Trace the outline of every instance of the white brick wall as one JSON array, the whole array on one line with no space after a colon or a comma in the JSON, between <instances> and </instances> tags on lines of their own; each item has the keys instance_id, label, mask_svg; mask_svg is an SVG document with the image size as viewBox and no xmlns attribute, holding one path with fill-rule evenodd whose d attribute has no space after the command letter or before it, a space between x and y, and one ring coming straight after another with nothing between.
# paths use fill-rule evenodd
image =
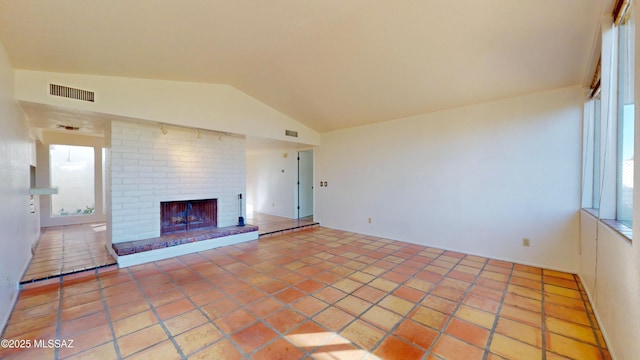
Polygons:
<instances>
[{"instance_id":1,"label":"white brick wall","mask_svg":"<svg viewBox=\"0 0 640 360\"><path fill-rule=\"evenodd\" d=\"M169 127L167 135L161 134L160 125L120 121L111 121L111 226L113 243L156 237L160 235L160 202L181 200L218 198L218 227L237 225L238 215L237 194L242 193L245 199L245 139L237 137L224 136L220 142L217 134L202 132L199 140L196 130Z\"/></svg>"}]
</instances>

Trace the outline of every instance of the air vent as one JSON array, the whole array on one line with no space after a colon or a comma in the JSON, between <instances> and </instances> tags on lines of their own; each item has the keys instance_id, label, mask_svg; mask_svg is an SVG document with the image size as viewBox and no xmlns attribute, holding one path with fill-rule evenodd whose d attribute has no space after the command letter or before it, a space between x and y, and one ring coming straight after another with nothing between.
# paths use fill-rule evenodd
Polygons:
<instances>
[{"instance_id":1,"label":"air vent","mask_svg":"<svg viewBox=\"0 0 640 360\"><path fill-rule=\"evenodd\" d=\"M85 90L68 87L54 84L50 84L50 94L56 96L64 97L78 100L90 102L94 102L94 92Z\"/></svg>"},{"instance_id":2,"label":"air vent","mask_svg":"<svg viewBox=\"0 0 640 360\"><path fill-rule=\"evenodd\" d=\"M285 135L288 136L294 137L298 137L298 133L297 131L289 130L285 130Z\"/></svg>"}]
</instances>

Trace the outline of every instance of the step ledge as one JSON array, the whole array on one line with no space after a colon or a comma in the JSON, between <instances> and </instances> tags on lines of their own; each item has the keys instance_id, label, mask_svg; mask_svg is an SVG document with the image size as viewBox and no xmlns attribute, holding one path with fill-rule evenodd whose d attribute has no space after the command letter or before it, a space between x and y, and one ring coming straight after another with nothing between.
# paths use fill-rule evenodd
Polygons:
<instances>
[{"instance_id":1,"label":"step ledge","mask_svg":"<svg viewBox=\"0 0 640 360\"><path fill-rule=\"evenodd\" d=\"M116 260L120 268L128 267L154 261L162 260L174 257L248 241L257 240L259 235L257 226L249 225L244 226L237 226L199 230L187 233L170 234L156 238L133 241L113 244L109 250L111 254Z\"/></svg>"}]
</instances>

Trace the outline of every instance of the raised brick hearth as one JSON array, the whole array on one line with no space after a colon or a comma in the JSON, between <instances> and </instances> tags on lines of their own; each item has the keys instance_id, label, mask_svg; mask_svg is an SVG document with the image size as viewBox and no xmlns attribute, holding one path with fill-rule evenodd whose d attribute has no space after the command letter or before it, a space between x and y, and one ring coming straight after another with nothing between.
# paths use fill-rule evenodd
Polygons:
<instances>
[{"instance_id":1,"label":"raised brick hearth","mask_svg":"<svg viewBox=\"0 0 640 360\"><path fill-rule=\"evenodd\" d=\"M159 237L112 244L112 253L117 260L120 267L126 267L148 262L155 261L185 254L237 243L244 241L254 240L258 238L258 226L250 225L245 226L211 227L164 235Z\"/></svg>"},{"instance_id":2,"label":"raised brick hearth","mask_svg":"<svg viewBox=\"0 0 640 360\"><path fill-rule=\"evenodd\" d=\"M256 231L258 231L258 227L253 225L248 225L244 226L235 226L220 228L211 227L185 232L169 234L155 238L112 244L113 248L117 256L128 255L157 249L164 248L200 241L207 240Z\"/></svg>"}]
</instances>

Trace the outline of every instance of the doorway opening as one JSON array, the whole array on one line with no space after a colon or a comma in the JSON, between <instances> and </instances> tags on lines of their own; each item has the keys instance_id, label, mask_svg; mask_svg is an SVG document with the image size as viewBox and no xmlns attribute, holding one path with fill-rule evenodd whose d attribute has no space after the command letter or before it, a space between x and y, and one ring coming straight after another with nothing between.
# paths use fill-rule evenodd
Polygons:
<instances>
[{"instance_id":1,"label":"doorway opening","mask_svg":"<svg viewBox=\"0 0 640 360\"><path fill-rule=\"evenodd\" d=\"M28 283L86 270L112 265L116 263L107 248L110 244L107 234L105 209L106 199L105 186L107 177L106 152L103 139L99 137L75 135L71 136L62 136L46 133L45 140L36 145L38 166L35 170L33 187L58 188L58 192L50 196L40 197L41 234L38 240L33 246L33 257L20 283Z\"/></svg>"},{"instance_id":2,"label":"doorway opening","mask_svg":"<svg viewBox=\"0 0 640 360\"><path fill-rule=\"evenodd\" d=\"M297 177L297 219L313 220L314 208L314 201L313 158L313 150L308 150L304 151L299 151L297 159L298 170Z\"/></svg>"},{"instance_id":3,"label":"doorway opening","mask_svg":"<svg viewBox=\"0 0 640 360\"><path fill-rule=\"evenodd\" d=\"M94 214L96 205L95 196L95 156L93 147L85 146L59 145L55 144L49 146L51 183L56 185L59 189L57 196L51 196L51 217L57 217L79 216Z\"/></svg>"}]
</instances>

